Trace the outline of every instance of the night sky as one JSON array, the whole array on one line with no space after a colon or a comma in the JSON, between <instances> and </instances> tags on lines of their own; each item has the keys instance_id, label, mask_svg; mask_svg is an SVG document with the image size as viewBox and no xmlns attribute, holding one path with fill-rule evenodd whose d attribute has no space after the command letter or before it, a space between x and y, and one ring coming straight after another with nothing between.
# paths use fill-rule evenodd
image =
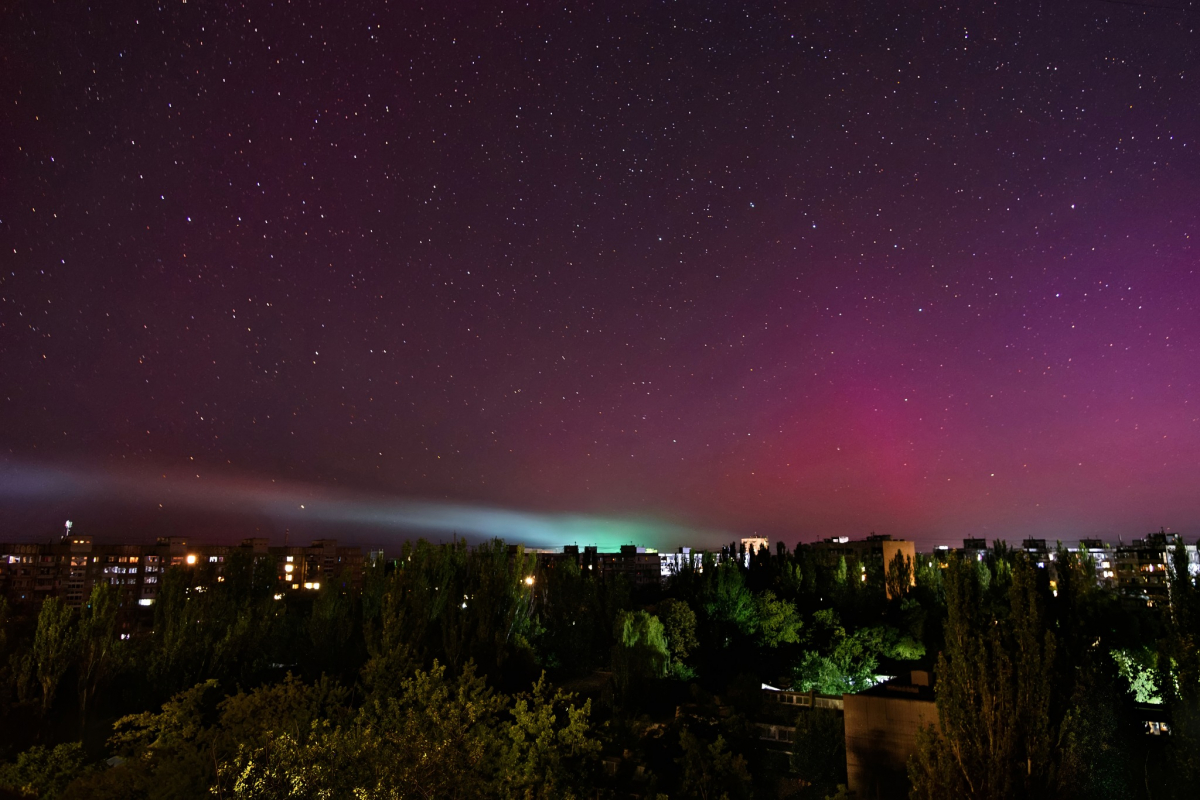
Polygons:
<instances>
[{"instance_id":1,"label":"night sky","mask_svg":"<svg viewBox=\"0 0 1200 800\"><path fill-rule=\"evenodd\" d=\"M182 2L93 4L26 0L0 12L0 537L42 537L66 515L111 525L115 502L151 532L182 532L240 504L276 534L303 521L305 497L327 498L328 523L358 503L514 512L660 521L625 537L651 546L710 545L755 532L789 542L878 531L929 545L967 537L1129 538L1160 529L1200 533L1200 11L1186 0L1142 6L1109 2L999 3L967 12L926 3L452 3ZM293 510L289 518L254 503L267 495Z\"/></svg>"}]
</instances>

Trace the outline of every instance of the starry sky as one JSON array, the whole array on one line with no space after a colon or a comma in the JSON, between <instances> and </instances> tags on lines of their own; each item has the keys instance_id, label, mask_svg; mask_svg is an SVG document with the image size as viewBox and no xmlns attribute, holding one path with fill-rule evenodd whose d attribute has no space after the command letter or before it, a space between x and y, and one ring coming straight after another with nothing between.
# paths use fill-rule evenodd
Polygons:
<instances>
[{"instance_id":1,"label":"starry sky","mask_svg":"<svg viewBox=\"0 0 1200 800\"><path fill-rule=\"evenodd\" d=\"M149 533L203 528L206 497L222 497L213 515L281 486L298 507L306 497L543 515L547 518L653 520L629 536L651 546L710 545L756 533L789 542L876 531L932 545L968 537L1132 537L1160 528L1200 534L1200 31L1192 2L1004 2L963 9L926 2L284 2L24 2L0 11L0 536L41 536L66 515L111 526L117 505ZM246 511L277 532L286 524L260 505ZM353 515L326 521L356 535Z\"/></svg>"}]
</instances>

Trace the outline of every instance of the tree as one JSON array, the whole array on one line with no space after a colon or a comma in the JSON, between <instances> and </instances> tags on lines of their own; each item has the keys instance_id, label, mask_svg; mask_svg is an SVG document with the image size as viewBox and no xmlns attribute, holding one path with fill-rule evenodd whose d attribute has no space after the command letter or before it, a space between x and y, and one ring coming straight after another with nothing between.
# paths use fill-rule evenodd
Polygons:
<instances>
[{"instance_id":1,"label":"tree","mask_svg":"<svg viewBox=\"0 0 1200 800\"><path fill-rule=\"evenodd\" d=\"M813 621L806 643L810 648L793 671L795 685L802 691L816 691L821 693L838 695L860 691L875 684L879 659L886 649L887 630L880 626L863 628L851 633L844 628L836 611L831 608L814 612Z\"/></svg>"},{"instance_id":2,"label":"tree","mask_svg":"<svg viewBox=\"0 0 1200 800\"><path fill-rule=\"evenodd\" d=\"M350 719L353 713L346 706L350 691L325 677L309 686L289 674L283 681L221 699L216 682L209 680L173 696L157 711L127 716L117 721L109 746L124 759L120 765L88 776L69 789L66 798L188 798L208 795L226 797L244 771L248 781L241 796L270 797L308 796L299 789L321 783L309 775L315 767L314 753L326 752L314 746L314 731L327 732ZM354 765L349 759L344 764L328 763L329 770L341 775L351 773Z\"/></svg>"},{"instance_id":3,"label":"tree","mask_svg":"<svg viewBox=\"0 0 1200 800\"><path fill-rule=\"evenodd\" d=\"M57 597L51 597L44 600L39 616L31 654L33 670L42 694L42 710L45 714L53 703L58 686L67 670L75 661L78 647L78 633L75 626L74 612Z\"/></svg>"},{"instance_id":4,"label":"tree","mask_svg":"<svg viewBox=\"0 0 1200 800\"><path fill-rule=\"evenodd\" d=\"M913 561L901 550L897 550L886 571L885 577L886 587L886 597L893 600L905 597L911 590L914 579L914 568Z\"/></svg>"},{"instance_id":5,"label":"tree","mask_svg":"<svg viewBox=\"0 0 1200 800\"><path fill-rule=\"evenodd\" d=\"M777 599L773 591L766 590L754 598L754 603L757 619L755 627L758 632L758 640L761 645L770 648L776 648L783 644L793 644L799 642L803 624L792 602L784 599Z\"/></svg>"},{"instance_id":6,"label":"tree","mask_svg":"<svg viewBox=\"0 0 1200 800\"><path fill-rule=\"evenodd\" d=\"M82 745L76 741L57 745L53 748L35 746L19 754L14 763L0 765L0 787L18 792L23 796L32 796L42 800L57 800L71 782L88 771Z\"/></svg>"},{"instance_id":7,"label":"tree","mask_svg":"<svg viewBox=\"0 0 1200 800\"><path fill-rule=\"evenodd\" d=\"M10 619L11 610L6 597L0 596L0 663L3 663L4 657L8 655L7 650L7 645L8 627Z\"/></svg>"},{"instance_id":8,"label":"tree","mask_svg":"<svg viewBox=\"0 0 1200 800\"><path fill-rule=\"evenodd\" d=\"M512 656L529 657L534 636L534 557L518 546L512 554L502 541L495 540L471 549L462 541L435 546L421 539L414 545L406 544L385 592L377 623L373 622L367 636L369 659L363 677L373 688L391 686L413 667L436 659L456 670L472 659L483 670L499 670Z\"/></svg>"},{"instance_id":9,"label":"tree","mask_svg":"<svg viewBox=\"0 0 1200 800\"><path fill-rule=\"evenodd\" d=\"M79 626L79 657L77 671L77 685L81 726L85 723L89 703L101 682L112 666L118 641L116 627L118 607L116 593L107 582L98 582L94 587L88 601L81 611Z\"/></svg>"},{"instance_id":10,"label":"tree","mask_svg":"<svg viewBox=\"0 0 1200 800\"><path fill-rule=\"evenodd\" d=\"M115 723L109 747L125 761L98 780L109 790L123 786L125 796L182 799L205 795L216 782L218 728L212 724L218 699L217 682L210 679L174 695L157 712L149 711L123 717Z\"/></svg>"},{"instance_id":11,"label":"tree","mask_svg":"<svg viewBox=\"0 0 1200 800\"><path fill-rule=\"evenodd\" d=\"M273 649L285 605L274 600L274 567L268 558L256 558L238 548L225 562L220 581L216 580L215 567L208 564L170 567L163 576L155 606L153 645L148 664L149 675L164 694L169 694L207 678L228 679L244 683L256 682L272 662L282 660Z\"/></svg>"},{"instance_id":12,"label":"tree","mask_svg":"<svg viewBox=\"0 0 1200 800\"><path fill-rule=\"evenodd\" d=\"M751 797L751 781L744 757L730 752L723 737L718 735L714 742L707 744L685 727L680 731L680 746L683 754L677 761L682 771L680 787L682 796L699 800L734 800Z\"/></svg>"},{"instance_id":13,"label":"tree","mask_svg":"<svg viewBox=\"0 0 1200 800\"><path fill-rule=\"evenodd\" d=\"M844 722L842 716L835 711L822 709L800 711L797 718L791 757L791 766L804 784L799 797L819 799L836 792L838 785L846 782L846 763Z\"/></svg>"},{"instance_id":14,"label":"tree","mask_svg":"<svg viewBox=\"0 0 1200 800\"><path fill-rule=\"evenodd\" d=\"M502 745L497 782L500 797L510 800L545 800L582 797L588 794L587 780L589 771L600 751L601 745L592 735L590 721L590 700L577 707L573 695L550 691L543 673L530 693L518 696L511 711L512 721L503 726L501 735Z\"/></svg>"},{"instance_id":15,"label":"tree","mask_svg":"<svg viewBox=\"0 0 1200 800\"><path fill-rule=\"evenodd\" d=\"M1159 686L1163 699L1171 713L1172 727L1169 745L1170 771L1172 787L1178 797L1191 797L1200 781L1200 576L1193 576L1190 571L1188 554L1181 538L1177 536L1169 554L1169 622L1166 634L1159 646L1158 662Z\"/></svg>"},{"instance_id":16,"label":"tree","mask_svg":"<svg viewBox=\"0 0 1200 800\"><path fill-rule=\"evenodd\" d=\"M658 615L662 621L671 654L671 671L677 677L684 678L691 677L694 673L684 663L691 653L699 644L696 634L697 619L694 613L686 601L668 598L659 604Z\"/></svg>"},{"instance_id":17,"label":"tree","mask_svg":"<svg viewBox=\"0 0 1200 800\"><path fill-rule=\"evenodd\" d=\"M541 572L540 618L545 630L542 639L544 665L556 674L572 677L587 673L597 665L595 624L598 613L597 583L582 571L574 560L564 560Z\"/></svg>"},{"instance_id":18,"label":"tree","mask_svg":"<svg viewBox=\"0 0 1200 800\"><path fill-rule=\"evenodd\" d=\"M347 591L348 576L343 576L343 580L323 580L313 603L307 626L309 639L313 646L317 663L326 668L333 668L340 659L354 630L353 621L353 603Z\"/></svg>"},{"instance_id":19,"label":"tree","mask_svg":"<svg viewBox=\"0 0 1200 800\"><path fill-rule=\"evenodd\" d=\"M1058 746L1061 750L1057 797L1096 800L1124 798L1139 794L1131 776L1136 775L1135 762L1140 740L1146 738L1138 731L1129 715L1132 706L1121 682L1116 663L1092 651L1079 667L1074 691L1060 730Z\"/></svg>"},{"instance_id":20,"label":"tree","mask_svg":"<svg viewBox=\"0 0 1200 800\"><path fill-rule=\"evenodd\" d=\"M719 647L729 647L735 634L750 635L755 631L756 616L753 596L746 587L740 568L734 560L728 559L706 574L711 576L704 605L705 614L716 626Z\"/></svg>"},{"instance_id":21,"label":"tree","mask_svg":"<svg viewBox=\"0 0 1200 800\"><path fill-rule=\"evenodd\" d=\"M1045 627L1035 583L1034 567L1021 555L1013 572L1009 593L1010 611L1006 620L982 612L977 572L973 564L953 556L946 569L945 584L948 609L944 649L939 655L936 668L938 725L919 732L917 752L909 766L914 798L967 797L975 798L1034 797L1050 796L1053 786L1053 750L1057 729L1051 717L1051 692L1055 646L1054 636Z\"/></svg>"},{"instance_id":22,"label":"tree","mask_svg":"<svg viewBox=\"0 0 1200 800\"><path fill-rule=\"evenodd\" d=\"M617 688L623 697L628 697L633 687L642 681L665 677L670 660L670 651L662 624L657 617L641 610L634 612L620 612L614 625L613 670Z\"/></svg>"}]
</instances>

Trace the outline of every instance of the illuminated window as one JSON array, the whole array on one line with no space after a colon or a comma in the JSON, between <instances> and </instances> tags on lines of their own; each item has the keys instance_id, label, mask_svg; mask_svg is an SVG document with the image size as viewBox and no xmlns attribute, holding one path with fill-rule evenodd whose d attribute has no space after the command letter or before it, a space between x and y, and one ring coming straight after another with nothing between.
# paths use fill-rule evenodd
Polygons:
<instances>
[{"instance_id":1,"label":"illuminated window","mask_svg":"<svg viewBox=\"0 0 1200 800\"><path fill-rule=\"evenodd\" d=\"M138 601L140 606L152 606L154 602L154 598L142 598Z\"/></svg>"},{"instance_id":2,"label":"illuminated window","mask_svg":"<svg viewBox=\"0 0 1200 800\"><path fill-rule=\"evenodd\" d=\"M186 558L186 563L190 565L194 565L196 563L197 559L196 555L192 554L188 554Z\"/></svg>"}]
</instances>

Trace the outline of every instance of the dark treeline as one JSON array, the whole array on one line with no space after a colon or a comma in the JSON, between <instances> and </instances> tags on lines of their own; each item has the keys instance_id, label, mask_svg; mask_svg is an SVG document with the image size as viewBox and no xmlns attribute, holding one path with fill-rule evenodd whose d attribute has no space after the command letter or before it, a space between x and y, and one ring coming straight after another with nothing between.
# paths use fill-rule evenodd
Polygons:
<instances>
[{"instance_id":1,"label":"dark treeline","mask_svg":"<svg viewBox=\"0 0 1200 800\"><path fill-rule=\"evenodd\" d=\"M1098 588L1093 563L1059 548L1055 584L1023 554L998 543L979 561L861 562L804 548L757 552L746 565L706 555L662 586L633 587L623 579L600 580L568 559L539 570L533 556L499 541L479 546L417 542L391 562L368 565L359 592L346 575L311 592L278 592L273 562L238 553L225 562L218 581L209 564L169 569L153 609L119 609L113 589L100 583L80 612L51 599L38 608L0 607L0 783L13 796L49 798L310 798L829 797L846 792L842 722L835 712L805 711L786 721L798 730L791 755L763 747L753 722L761 712L761 684L825 694L851 693L915 667L935 669L939 727L924 731L909 770L914 797L1188 797L1200 774L1200 593L1177 547L1170 605L1153 608ZM1161 703L1172 719L1170 737L1143 734L1136 703Z\"/></svg>"}]
</instances>

